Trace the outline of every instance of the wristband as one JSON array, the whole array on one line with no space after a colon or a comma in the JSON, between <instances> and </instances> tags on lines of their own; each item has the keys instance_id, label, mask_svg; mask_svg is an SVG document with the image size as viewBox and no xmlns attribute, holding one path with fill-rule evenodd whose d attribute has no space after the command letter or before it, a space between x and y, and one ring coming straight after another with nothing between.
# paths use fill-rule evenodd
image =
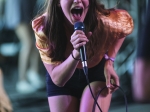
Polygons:
<instances>
[{"instance_id":1,"label":"wristband","mask_svg":"<svg viewBox=\"0 0 150 112\"><path fill-rule=\"evenodd\" d=\"M111 60L113 63L115 60L115 58L109 57L106 53L104 56L106 60Z\"/></svg>"},{"instance_id":2,"label":"wristband","mask_svg":"<svg viewBox=\"0 0 150 112\"><path fill-rule=\"evenodd\" d=\"M80 60L80 57L79 59L74 57L73 55L73 51L71 54L74 60Z\"/></svg>"}]
</instances>

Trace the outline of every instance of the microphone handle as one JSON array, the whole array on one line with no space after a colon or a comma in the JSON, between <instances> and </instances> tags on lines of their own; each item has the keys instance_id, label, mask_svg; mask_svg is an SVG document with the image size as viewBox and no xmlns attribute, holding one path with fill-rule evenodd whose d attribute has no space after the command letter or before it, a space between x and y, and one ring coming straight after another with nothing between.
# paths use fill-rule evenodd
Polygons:
<instances>
[{"instance_id":1,"label":"microphone handle","mask_svg":"<svg viewBox=\"0 0 150 112\"><path fill-rule=\"evenodd\" d=\"M79 48L80 56L82 64L83 70L86 76L88 73L87 60L86 56L86 52L85 45L84 45ZM83 23L81 22L77 22L76 24L75 22L74 29L75 30L83 30L81 31L85 32L85 28Z\"/></svg>"},{"instance_id":2,"label":"microphone handle","mask_svg":"<svg viewBox=\"0 0 150 112\"><path fill-rule=\"evenodd\" d=\"M87 65L86 52L85 45L84 45L80 47L80 55L83 69L86 74L87 74Z\"/></svg>"},{"instance_id":3,"label":"microphone handle","mask_svg":"<svg viewBox=\"0 0 150 112\"><path fill-rule=\"evenodd\" d=\"M80 53L81 61L86 61L87 60L86 57L86 52L85 45L84 45L80 47Z\"/></svg>"}]
</instances>

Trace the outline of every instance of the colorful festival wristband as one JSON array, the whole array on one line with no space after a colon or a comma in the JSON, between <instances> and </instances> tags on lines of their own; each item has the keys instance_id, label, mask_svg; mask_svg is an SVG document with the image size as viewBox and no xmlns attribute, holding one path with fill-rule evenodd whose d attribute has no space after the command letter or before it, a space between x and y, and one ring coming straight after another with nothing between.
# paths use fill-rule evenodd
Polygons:
<instances>
[{"instance_id":1,"label":"colorful festival wristband","mask_svg":"<svg viewBox=\"0 0 150 112\"><path fill-rule=\"evenodd\" d=\"M113 63L115 60L115 58L109 57L106 53L104 56L106 60L111 60Z\"/></svg>"}]
</instances>

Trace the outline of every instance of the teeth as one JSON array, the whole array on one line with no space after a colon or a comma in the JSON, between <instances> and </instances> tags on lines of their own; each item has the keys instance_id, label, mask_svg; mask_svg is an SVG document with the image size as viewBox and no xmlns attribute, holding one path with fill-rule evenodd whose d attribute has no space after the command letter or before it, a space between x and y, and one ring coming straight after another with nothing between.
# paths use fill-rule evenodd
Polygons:
<instances>
[{"instance_id":1,"label":"teeth","mask_svg":"<svg viewBox=\"0 0 150 112\"><path fill-rule=\"evenodd\" d=\"M73 9L83 9L80 7L76 7Z\"/></svg>"},{"instance_id":2,"label":"teeth","mask_svg":"<svg viewBox=\"0 0 150 112\"><path fill-rule=\"evenodd\" d=\"M80 8L73 8L76 9L82 9Z\"/></svg>"}]
</instances>

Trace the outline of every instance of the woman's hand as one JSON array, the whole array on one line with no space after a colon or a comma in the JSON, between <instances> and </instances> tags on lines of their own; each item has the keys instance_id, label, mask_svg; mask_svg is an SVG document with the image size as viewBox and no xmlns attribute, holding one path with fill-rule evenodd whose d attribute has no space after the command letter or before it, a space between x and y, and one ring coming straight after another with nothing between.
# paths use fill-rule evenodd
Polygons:
<instances>
[{"instance_id":1,"label":"woman's hand","mask_svg":"<svg viewBox=\"0 0 150 112\"><path fill-rule=\"evenodd\" d=\"M92 32L89 32L86 37L85 33L81 30L77 30L72 34L70 42L72 43L73 47L77 52L78 50L78 55L79 53L79 48L84 45L86 45L86 44L89 40L88 39L92 34ZM74 54L74 56L75 56L75 55Z\"/></svg>"},{"instance_id":2,"label":"woman's hand","mask_svg":"<svg viewBox=\"0 0 150 112\"><path fill-rule=\"evenodd\" d=\"M120 85L119 82L119 78L115 71L113 66L113 62L111 60L107 60L105 63L104 70L104 72L106 80L106 86L111 89L112 93L113 92L116 90L117 90L118 87L117 86L119 86ZM115 86L113 85L118 85L116 86Z\"/></svg>"},{"instance_id":3,"label":"woman's hand","mask_svg":"<svg viewBox=\"0 0 150 112\"><path fill-rule=\"evenodd\" d=\"M79 50L80 47L84 45L89 41L87 37L84 32L80 30L77 30L72 34L70 42L72 43L74 49Z\"/></svg>"}]
</instances>

